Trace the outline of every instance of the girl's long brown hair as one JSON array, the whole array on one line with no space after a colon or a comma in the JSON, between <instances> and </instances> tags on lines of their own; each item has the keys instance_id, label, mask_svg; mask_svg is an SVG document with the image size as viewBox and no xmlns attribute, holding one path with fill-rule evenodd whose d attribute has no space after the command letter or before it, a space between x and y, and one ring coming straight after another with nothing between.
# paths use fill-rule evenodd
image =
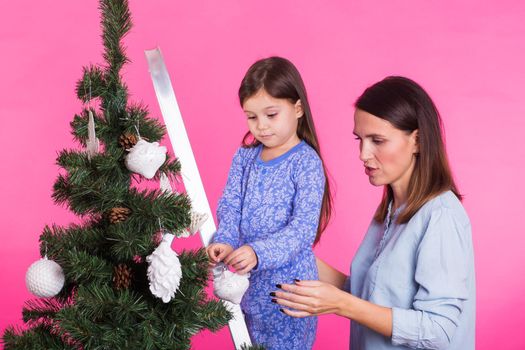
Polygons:
<instances>
[{"instance_id":1,"label":"girl's long brown hair","mask_svg":"<svg viewBox=\"0 0 525 350\"><path fill-rule=\"evenodd\" d=\"M302 79L297 69L289 60L279 57L270 57L256 62L250 67L242 81L238 93L241 106L250 97L256 94L259 90L263 89L271 96L275 98L286 99L294 104L300 99L304 114L298 121L298 125L297 134L299 138L309 144L317 153L322 161L325 178L325 186L318 228L314 244L318 243L323 232L326 228L330 219L332 208L332 199L328 177L328 173L321 154L310 107L308 102L306 90ZM250 132L247 132L243 139L243 145L246 147L255 147L261 143L252 137Z\"/></svg>"},{"instance_id":2,"label":"girl's long brown hair","mask_svg":"<svg viewBox=\"0 0 525 350\"><path fill-rule=\"evenodd\" d=\"M401 224L408 222L417 211L432 198L450 189L461 201L462 197L455 184L449 165L442 134L443 125L438 110L430 97L422 87L408 78L396 76L390 76L366 89L356 102L355 107L390 122L393 126L408 133L418 130L418 138L419 152L415 157L415 167L409 182L406 206L399 216L397 222ZM382 200L373 218L378 222L383 222L387 216L389 202L393 199L393 193L390 185L385 185Z\"/></svg>"}]
</instances>

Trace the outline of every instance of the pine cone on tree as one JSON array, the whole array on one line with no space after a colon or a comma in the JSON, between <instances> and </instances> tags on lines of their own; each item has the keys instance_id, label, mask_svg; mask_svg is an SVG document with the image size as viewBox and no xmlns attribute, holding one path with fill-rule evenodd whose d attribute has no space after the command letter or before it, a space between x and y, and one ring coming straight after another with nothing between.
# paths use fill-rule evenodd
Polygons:
<instances>
[{"instance_id":1,"label":"pine cone on tree","mask_svg":"<svg viewBox=\"0 0 525 350\"><path fill-rule=\"evenodd\" d=\"M115 289L120 290L129 288L131 284L132 274L132 269L125 264L123 262L115 267L114 266L113 280L113 284Z\"/></svg>"},{"instance_id":2,"label":"pine cone on tree","mask_svg":"<svg viewBox=\"0 0 525 350\"><path fill-rule=\"evenodd\" d=\"M127 133L127 132L119 136L119 142L120 146L126 150L128 150L132 148L138 141L137 135L131 133Z\"/></svg>"},{"instance_id":3,"label":"pine cone on tree","mask_svg":"<svg viewBox=\"0 0 525 350\"><path fill-rule=\"evenodd\" d=\"M124 221L128 218L132 211L128 208L122 207L115 207L110 210L109 215L109 221L113 224L115 224Z\"/></svg>"}]
</instances>

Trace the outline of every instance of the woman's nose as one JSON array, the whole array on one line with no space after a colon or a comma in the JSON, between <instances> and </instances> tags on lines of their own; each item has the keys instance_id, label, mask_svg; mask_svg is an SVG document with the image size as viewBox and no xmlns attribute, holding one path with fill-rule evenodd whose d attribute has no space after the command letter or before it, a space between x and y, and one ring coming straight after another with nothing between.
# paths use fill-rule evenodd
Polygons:
<instances>
[{"instance_id":1,"label":"woman's nose","mask_svg":"<svg viewBox=\"0 0 525 350\"><path fill-rule=\"evenodd\" d=\"M368 146L366 142L360 141L360 150L359 159L364 162L365 162L371 159L372 157L372 153L369 146Z\"/></svg>"}]
</instances>

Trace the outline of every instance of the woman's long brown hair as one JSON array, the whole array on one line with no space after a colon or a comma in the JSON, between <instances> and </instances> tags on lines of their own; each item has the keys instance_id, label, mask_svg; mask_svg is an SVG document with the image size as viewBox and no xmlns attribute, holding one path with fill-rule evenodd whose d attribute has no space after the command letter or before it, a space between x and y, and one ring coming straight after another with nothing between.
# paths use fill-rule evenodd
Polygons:
<instances>
[{"instance_id":1,"label":"woman's long brown hair","mask_svg":"<svg viewBox=\"0 0 525 350\"><path fill-rule=\"evenodd\" d=\"M263 89L272 97L282 99L286 99L294 104L300 99L304 114L298 121L298 125L297 134L299 138L309 144L317 153L322 161L325 178L325 186L318 228L314 244L318 243L323 232L326 228L330 219L332 210L332 199L328 177L328 173L322 157L310 107L308 102L306 90L302 79L297 69L289 60L279 57L270 57L256 62L250 67L242 81L238 93L241 107L247 99ZM243 145L246 147L255 147L261 143L252 137L250 132L247 132L243 139Z\"/></svg>"},{"instance_id":2,"label":"woman's long brown hair","mask_svg":"<svg viewBox=\"0 0 525 350\"><path fill-rule=\"evenodd\" d=\"M415 167L409 182L406 206L399 216L397 222L401 224L408 222L421 207L431 199L444 192L450 190L461 200L462 198L455 184L450 168L442 135L442 122L438 110L430 97L422 87L408 78L396 76L390 76L366 89L356 102L355 107L387 121L395 127L408 133L418 130L418 140L419 152L415 157ZM389 185L385 185L382 200L373 218L378 222L383 222L387 216L389 202L393 199L393 191Z\"/></svg>"}]
</instances>

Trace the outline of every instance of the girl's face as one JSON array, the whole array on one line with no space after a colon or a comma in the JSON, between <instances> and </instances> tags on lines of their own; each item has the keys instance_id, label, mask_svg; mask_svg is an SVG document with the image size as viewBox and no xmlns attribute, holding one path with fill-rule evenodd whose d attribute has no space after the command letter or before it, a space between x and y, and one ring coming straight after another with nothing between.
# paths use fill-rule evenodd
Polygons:
<instances>
[{"instance_id":1,"label":"girl's face","mask_svg":"<svg viewBox=\"0 0 525 350\"><path fill-rule=\"evenodd\" d=\"M395 192L400 191L405 194L415 165L415 155L418 151L417 140L417 130L410 133L396 128L389 122L357 108L354 115L354 133L360 142L360 160L364 162L365 172L369 178L370 183L376 186L386 185L390 185Z\"/></svg>"},{"instance_id":2,"label":"girl's face","mask_svg":"<svg viewBox=\"0 0 525 350\"><path fill-rule=\"evenodd\" d=\"M263 88L255 94L245 100L242 107L247 117L247 121L248 127L253 136L267 148L284 149L289 149L298 143L299 139L297 135L298 121L303 115L303 110L299 99L295 105L287 99L273 98Z\"/></svg>"}]
</instances>

